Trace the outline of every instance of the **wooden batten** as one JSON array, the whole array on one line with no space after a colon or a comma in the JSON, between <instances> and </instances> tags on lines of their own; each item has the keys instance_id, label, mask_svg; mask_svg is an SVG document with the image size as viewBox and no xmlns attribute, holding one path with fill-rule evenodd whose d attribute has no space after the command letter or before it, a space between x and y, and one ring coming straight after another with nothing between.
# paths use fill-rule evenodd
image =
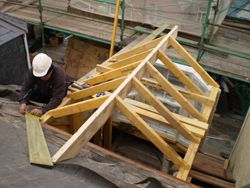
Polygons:
<instances>
[{"instance_id":1,"label":"wooden batten","mask_svg":"<svg viewBox=\"0 0 250 188\"><path fill-rule=\"evenodd\" d=\"M39 119L37 116L32 115L28 113L25 114L26 124L26 128L28 145L29 153L29 159L31 164L43 165L48 166L53 166L52 160L49 152L48 148L43 132L42 128L40 124Z\"/></svg>"}]
</instances>

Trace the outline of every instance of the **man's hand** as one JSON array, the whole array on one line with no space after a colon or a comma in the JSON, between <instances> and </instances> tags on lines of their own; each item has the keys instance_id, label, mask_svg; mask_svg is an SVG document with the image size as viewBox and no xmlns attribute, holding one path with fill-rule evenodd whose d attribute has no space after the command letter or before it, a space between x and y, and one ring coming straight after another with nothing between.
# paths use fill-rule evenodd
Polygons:
<instances>
[{"instance_id":1,"label":"man's hand","mask_svg":"<svg viewBox=\"0 0 250 188\"><path fill-rule=\"evenodd\" d=\"M38 109L34 108L36 109L32 109L30 113L37 116L41 116L42 115L42 111Z\"/></svg>"},{"instance_id":2,"label":"man's hand","mask_svg":"<svg viewBox=\"0 0 250 188\"><path fill-rule=\"evenodd\" d=\"M21 103L19 108L19 112L22 114L24 114L26 112L27 106L25 103Z\"/></svg>"}]
</instances>

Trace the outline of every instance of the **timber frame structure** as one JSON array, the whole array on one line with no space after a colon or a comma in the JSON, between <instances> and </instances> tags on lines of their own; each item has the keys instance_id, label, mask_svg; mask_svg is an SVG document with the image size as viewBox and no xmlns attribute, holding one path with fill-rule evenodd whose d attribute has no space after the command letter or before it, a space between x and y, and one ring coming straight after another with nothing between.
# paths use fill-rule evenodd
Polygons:
<instances>
[{"instance_id":1,"label":"timber frame structure","mask_svg":"<svg viewBox=\"0 0 250 188\"><path fill-rule=\"evenodd\" d=\"M112 122L112 118L113 112L118 112L124 115L131 123L135 127L151 142L163 153L166 158L172 162L178 171L176 177L183 180L187 180L194 158L207 131L216 106L220 92L219 86L197 62L176 40L178 27L176 25L168 34L164 36L138 46L126 52L114 55L101 65L96 66L96 74L89 78L81 79L77 81L85 84L86 88L82 89L76 89L72 92L70 92L59 107L48 112L41 117L41 122L45 123L52 119L67 116L72 116L79 128L67 142L56 152L52 158L53 163L73 158L78 155L81 149L103 126L108 127L108 134L107 142L111 142L112 123L104 125L108 120ZM172 127L188 141L188 145L185 150L184 158L178 153L175 147L168 143L168 139L164 138L151 127L147 123L144 118L146 118L160 122L167 126ZM180 70L164 53L171 46L200 76L211 89L209 94L205 94L198 86L193 83L187 75ZM161 90L165 91L175 99L192 117L186 117L172 112L150 91L149 86L153 86ZM188 90L186 91L181 90L171 83L153 66L158 58L165 64L167 69L171 71ZM148 104L129 99L128 96L132 89L137 91ZM82 112L95 110L87 120L83 123ZM196 101L203 105L201 112L193 106L190 100ZM151 79L145 78L145 75L150 75Z\"/></svg>"}]
</instances>

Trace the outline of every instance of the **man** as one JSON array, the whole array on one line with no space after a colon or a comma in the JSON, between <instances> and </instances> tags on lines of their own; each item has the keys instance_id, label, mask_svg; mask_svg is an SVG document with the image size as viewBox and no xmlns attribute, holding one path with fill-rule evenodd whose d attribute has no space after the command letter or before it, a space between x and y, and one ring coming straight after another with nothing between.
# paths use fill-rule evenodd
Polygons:
<instances>
[{"instance_id":1,"label":"man","mask_svg":"<svg viewBox=\"0 0 250 188\"><path fill-rule=\"evenodd\" d=\"M32 69L29 70L22 85L21 93L19 103L20 101L20 105L19 109L20 113L24 114L27 109L27 105L30 100L35 102L46 103L41 109L35 108L30 111L30 113L35 115L40 116L46 112L57 107L65 96L67 92L67 87L69 86L70 80L62 68L56 65L52 64L52 59L44 53L40 53L35 56L32 62Z\"/></svg>"}]
</instances>

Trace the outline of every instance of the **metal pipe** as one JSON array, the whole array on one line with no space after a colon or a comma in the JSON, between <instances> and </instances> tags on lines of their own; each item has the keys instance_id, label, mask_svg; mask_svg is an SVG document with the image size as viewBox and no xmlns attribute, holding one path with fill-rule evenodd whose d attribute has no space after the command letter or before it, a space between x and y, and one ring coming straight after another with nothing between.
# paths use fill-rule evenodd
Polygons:
<instances>
[{"instance_id":1,"label":"metal pipe","mask_svg":"<svg viewBox=\"0 0 250 188\"><path fill-rule=\"evenodd\" d=\"M216 2L216 6L213 7L214 11L212 23L214 24L216 21L219 7L220 3L220 0L217 0ZM215 33L214 29L216 28L212 27L211 28L210 33L207 35L211 36L212 39L214 33Z\"/></svg>"},{"instance_id":2,"label":"metal pipe","mask_svg":"<svg viewBox=\"0 0 250 188\"><path fill-rule=\"evenodd\" d=\"M89 36L89 35L82 34L80 33L74 32L67 30L59 28L45 24L44 27L50 29L61 32L76 36L86 39L101 43L110 45L111 43L108 41L104 40Z\"/></svg>"},{"instance_id":3,"label":"metal pipe","mask_svg":"<svg viewBox=\"0 0 250 188\"><path fill-rule=\"evenodd\" d=\"M111 43L111 42L104 40L89 36L84 34L71 31L59 28L49 25L45 23L44 24L43 23L45 29L46 28L58 31L65 33L75 35L73 36L78 36L89 40L93 40L93 41L101 43L110 45ZM93 20L93 19L82 17L84 16L80 16L73 14L64 12L58 9L53 10L54 8L43 6L43 10L48 10L48 11L64 15L66 15L78 18L89 20ZM33 5L23 5L19 3L10 2L6 2L6 3L18 5L33 8L37 8L37 6ZM28 23L36 25L40 25L40 22L30 21L32 20L23 19L26 20ZM97 21L101 23L105 23L112 24L109 22L107 22L99 20L99 21L95 19L94 21ZM131 27L126 27L129 29L133 30L133 28ZM0 0L0 2L4 2L6 1ZM118 46L116 43L115 46Z\"/></svg>"},{"instance_id":4,"label":"metal pipe","mask_svg":"<svg viewBox=\"0 0 250 188\"><path fill-rule=\"evenodd\" d=\"M230 55L231 55L245 59L250 60L250 55L248 54L242 53L235 51L223 48L210 45L207 45L207 44L203 46L203 49L208 51L219 52L223 54Z\"/></svg>"},{"instance_id":5,"label":"metal pipe","mask_svg":"<svg viewBox=\"0 0 250 188\"><path fill-rule=\"evenodd\" d=\"M228 29L236 31L243 33L248 34L250 35L250 32L246 30L245 31L241 29L235 28L231 26L223 25L216 24L210 23L207 24L217 27Z\"/></svg>"},{"instance_id":6,"label":"metal pipe","mask_svg":"<svg viewBox=\"0 0 250 188\"><path fill-rule=\"evenodd\" d=\"M239 77L230 73L220 72L222 71L216 70L214 69L209 67L203 66L204 69L208 72L219 75L227 77L240 81L247 83L250 83L250 80ZM184 65L188 65L189 66L183 59L179 59L179 58L172 57L171 60L176 63Z\"/></svg>"},{"instance_id":7,"label":"metal pipe","mask_svg":"<svg viewBox=\"0 0 250 188\"><path fill-rule=\"evenodd\" d=\"M43 5L43 10L46 10L54 13L58 13L58 14L70 16L82 19L93 21L106 24L110 25L114 25L111 22L107 21L105 21L97 19L90 18L78 15L73 13L65 12L64 10L52 7L44 6ZM12 4L19 5L24 7L37 8L37 6L33 5L24 5L20 3L12 2L5 2L8 4ZM133 28L131 27L126 27L129 29L133 30ZM4 2L6 1L0 0L0 2Z\"/></svg>"},{"instance_id":8,"label":"metal pipe","mask_svg":"<svg viewBox=\"0 0 250 188\"><path fill-rule=\"evenodd\" d=\"M43 51L45 51L46 50L45 41L44 27L43 16L42 15L43 9L42 5L41 0L37 1L39 2L38 6L39 14L40 22L40 26L42 34L42 41Z\"/></svg>"},{"instance_id":9,"label":"metal pipe","mask_svg":"<svg viewBox=\"0 0 250 188\"><path fill-rule=\"evenodd\" d=\"M31 63L30 59L28 46L27 41L27 37L25 32L23 39L24 38L25 51L26 53L27 63L29 70L31 67Z\"/></svg>"},{"instance_id":10,"label":"metal pipe","mask_svg":"<svg viewBox=\"0 0 250 188\"><path fill-rule=\"evenodd\" d=\"M110 57L112 56L114 51L115 39L117 27L118 19L119 15L120 1L121 0L116 0L116 10L114 20L113 31L111 40L111 44L109 56Z\"/></svg>"},{"instance_id":11,"label":"metal pipe","mask_svg":"<svg viewBox=\"0 0 250 188\"><path fill-rule=\"evenodd\" d=\"M207 44L203 44L202 49L208 51L210 51L223 54L226 55L231 55L242 58L243 59L245 59L250 60L250 55L243 53L227 49ZM177 41L181 43L182 44L189 46L196 47L198 46L198 43L194 41L188 39L180 38L182 37L177 37Z\"/></svg>"},{"instance_id":12,"label":"metal pipe","mask_svg":"<svg viewBox=\"0 0 250 188\"><path fill-rule=\"evenodd\" d=\"M206 32L209 20L209 17L212 5L212 0L209 0L208 2L208 6L205 19L205 22L203 23L202 32L201 38L199 43L198 50L197 60L198 62L201 58L202 54L202 48L204 41L204 40L206 37Z\"/></svg>"},{"instance_id":13,"label":"metal pipe","mask_svg":"<svg viewBox=\"0 0 250 188\"><path fill-rule=\"evenodd\" d=\"M122 0L121 4L122 2L121 6L122 8L121 21L121 25L120 23L121 29L121 41L123 41L125 26L125 0Z\"/></svg>"}]
</instances>

